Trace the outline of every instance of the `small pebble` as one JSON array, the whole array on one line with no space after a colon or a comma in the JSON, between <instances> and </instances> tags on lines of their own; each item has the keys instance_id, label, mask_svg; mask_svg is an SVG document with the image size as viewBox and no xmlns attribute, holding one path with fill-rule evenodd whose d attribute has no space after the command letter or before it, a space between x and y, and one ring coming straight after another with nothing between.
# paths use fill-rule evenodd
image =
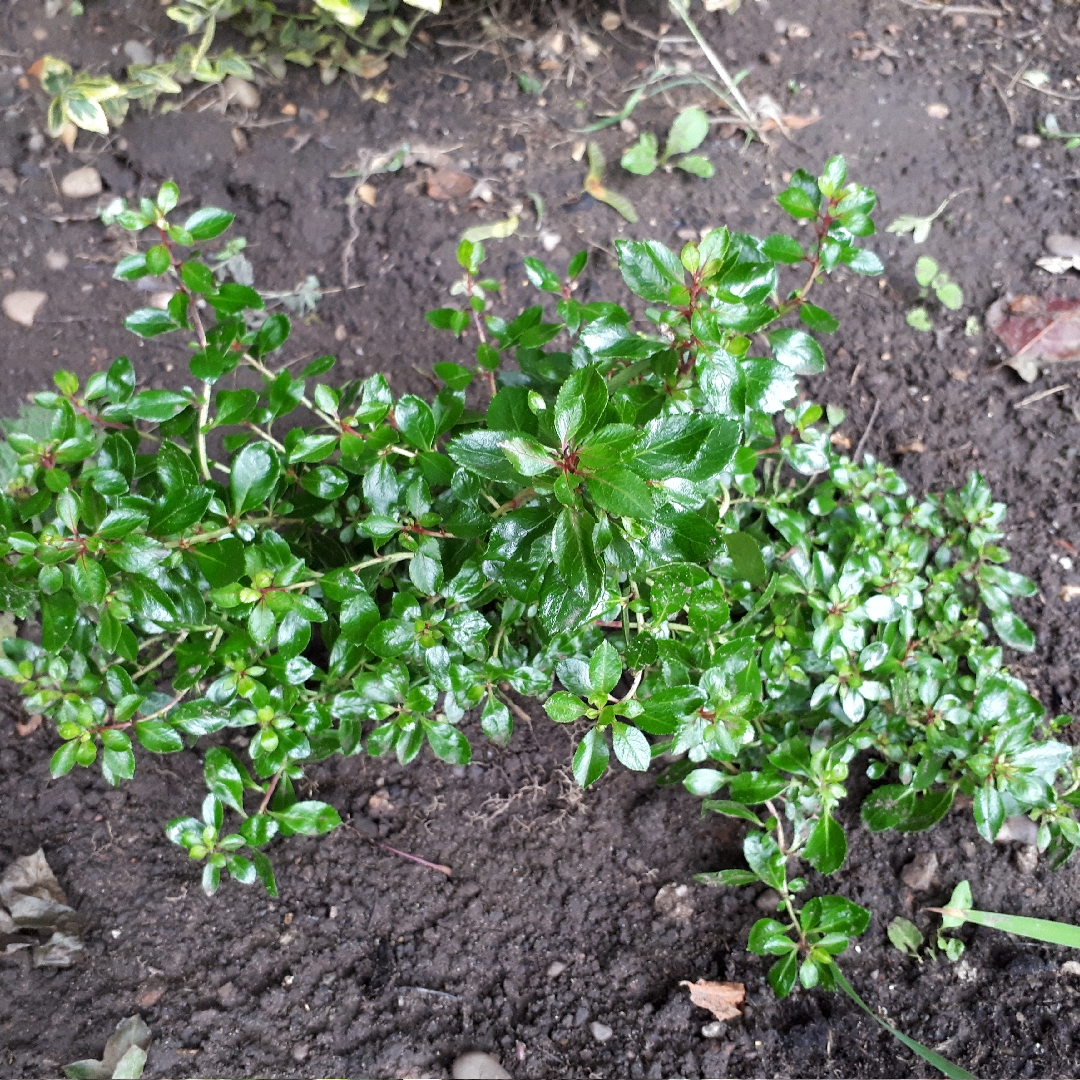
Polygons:
<instances>
[{"instance_id":1,"label":"small pebble","mask_svg":"<svg viewBox=\"0 0 1080 1080\"><path fill-rule=\"evenodd\" d=\"M91 166L85 166L67 174L60 180L60 190L65 197L78 199L89 198L99 195L103 190L102 179L98 171Z\"/></svg>"},{"instance_id":2,"label":"small pebble","mask_svg":"<svg viewBox=\"0 0 1080 1080\"><path fill-rule=\"evenodd\" d=\"M1080 257L1080 237L1066 234L1051 233L1046 237L1045 246L1048 253L1054 256L1065 258L1073 258Z\"/></svg>"},{"instance_id":3,"label":"small pebble","mask_svg":"<svg viewBox=\"0 0 1080 1080\"><path fill-rule=\"evenodd\" d=\"M755 900L755 905L760 911L772 913L778 911L781 901L780 894L775 890L770 888L762 892Z\"/></svg>"},{"instance_id":4,"label":"small pebble","mask_svg":"<svg viewBox=\"0 0 1080 1080\"><path fill-rule=\"evenodd\" d=\"M453 1080L512 1080L511 1074L506 1071L497 1060L490 1055L479 1051L471 1051L458 1056L452 1064L452 1074Z\"/></svg>"},{"instance_id":5,"label":"small pebble","mask_svg":"<svg viewBox=\"0 0 1080 1080\"><path fill-rule=\"evenodd\" d=\"M1072 976L1080 976L1080 961L1073 960L1069 960L1062 963L1060 969L1061 974Z\"/></svg>"},{"instance_id":6,"label":"small pebble","mask_svg":"<svg viewBox=\"0 0 1080 1080\"><path fill-rule=\"evenodd\" d=\"M149 306L163 310L167 308L174 294L172 291L160 291L152 294L149 300Z\"/></svg>"},{"instance_id":7,"label":"small pebble","mask_svg":"<svg viewBox=\"0 0 1080 1080\"><path fill-rule=\"evenodd\" d=\"M934 103L926 106L926 112L928 116L934 119L944 120L950 115L950 111L949 107L941 103Z\"/></svg>"},{"instance_id":8,"label":"small pebble","mask_svg":"<svg viewBox=\"0 0 1080 1080\"><path fill-rule=\"evenodd\" d=\"M934 852L923 852L915 856L901 871L900 877L905 884L914 891L926 891L931 888L938 868L938 858Z\"/></svg>"},{"instance_id":9,"label":"small pebble","mask_svg":"<svg viewBox=\"0 0 1080 1080\"><path fill-rule=\"evenodd\" d=\"M0 168L0 192L6 195L13 195L18 188L19 184L17 177L11 168L5 167Z\"/></svg>"},{"instance_id":10,"label":"small pebble","mask_svg":"<svg viewBox=\"0 0 1080 1080\"><path fill-rule=\"evenodd\" d=\"M7 294L4 298L1 306L4 313L9 319L26 328L32 327L37 314L47 300L47 296L44 292L33 290L18 290Z\"/></svg>"},{"instance_id":11,"label":"small pebble","mask_svg":"<svg viewBox=\"0 0 1080 1080\"><path fill-rule=\"evenodd\" d=\"M151 66L154 62L154 54L151 49L140 41L132 39L125 42L122 47L124 53L133 64L143 66Z\"/></svg>"},{"instance_id":12,"label":"small pebble","mask_svg":"<svg viewBox=\"0 0 1080 1080\"><path fill-rule=\"evenodd\" d=\"M998 842L1006 842L1013 841L1028 845L1035 845L1037 838L1038 826L1028 817L1020 815L1007 818L995 839Z\"/></svg>"},{"instance_id":13,"label":"small pebble","mask_svg":"<svg viewBox=\"0 0 1080 1080\"><path fill-rule=\"evenodd\" d=\"M1014 861L1017 869L1021 874L1030 875L1036 871L1038 863L1038 848L1034 845L1024 845L1015 852L1014 857Z\"/></svg>"},{"instance_id":14,"label":"small pebble","mask_svg":"<svg viewBox=\"0 0 1080 1080\"><path fill-rule=\"evenodd\" d=\"M678 921L688 920L693 916L695 908L688 884L681 884L669 883L661 888L654 899L654 909L663 916Z\"/></svg>"},{"instance_id":15,"label":"small pebble","mask_svg":"<svg viewBox=\"0 0 1080 1080\"><path fill-rule=\"evenodd\" d=\"M596 1040L603 1043L609 1040L613 1034L613 1029L607 1025L594 1021L590 1026L591 1033Z\"/></svg>"},{"instance_id":16,"label":"small pebble","mask_svg":"<svg viewBox=\"0 0 1080 1080\"><path fill-rule=\"evenodd\" d=\"M231 74L224 81L222 85L222 99L226 105L234 104L243 109L253 111L258 108L261 100L260 94L255 84Z\"/></svg>"},{"instance_id":17,"label":"small pebble","mask_svg":"<svg viewBox=\"0 0 1080 1080\"><path fill-rule=\"evenodd\" d=\"M54 271L61 271L67 268L69 264L68 256L63 252L54 250L50 250L45 253L44 260L45 264L48 269Z\"/></svg>"},{"instance_id":18,"label":"small pebble","mask_svg":"<svg viewBox=\"0 0 1080 1080\"><path fill-rule=\"evenodd\" d=\"M726 1022L715 1020L702 1026L701 1033L703 1037L713 1039L722 1037L726 1033L727 1027Z\"/></svg>"},{"instance_id":19,"label":"small pebble","mask_svg":"<svg viewBox=\"0 0 1080 1080\"><path fill-rule=\"evenodd\" d=\"M560 234L553 232L543 232L540 237L540 241L544 251L550 253L561 243L562 239Z\"/></svg>"},{"instance_id":20,"label":"small pebble","mask_svg":"<svg viewBox=\"0 0 1080 1080\"><path fill-rule=\"evenodd\" d=\"M291 1055L294 1061L301 1062L305 1060L308 1055L309 1051L307 1044L301 1043L296 1045L292 1048Z\"/></svg>"},{"instance_id":21,"label":"small pebble","mask_svg":"<svg viewBox=\"0 0 1080 1080\"><path fill-rule=\"evenodd\" d=\"M1018 148L1029 150L1036 150L1042 145L1042 141L1041 137L1035 134L1021 134L1016 138L1015 143Z\"/></svg>"},{"instance_id":22,"label":"small pebble","mask_svg":"<svg viewBox=\"0 0 1080 1080\"><path fill-rule=\"evenodd\" d=\"M619 29L622 23L622 19L618 13L614 11L605 11L601 18L601 25L603 29L609 32Z\"/></svg>"},{"instance_id":23,"label":"small pebble","mask_svg":"<svg viewBox=\"0 0 1080 1080\"><path fill-rule=\"evenodd\" d=\"M556 978L560 975L567 969L567 965L560 961L553 961L548 967L546 971L546 976L549 978Z\"/></svg>"}]
</instances>

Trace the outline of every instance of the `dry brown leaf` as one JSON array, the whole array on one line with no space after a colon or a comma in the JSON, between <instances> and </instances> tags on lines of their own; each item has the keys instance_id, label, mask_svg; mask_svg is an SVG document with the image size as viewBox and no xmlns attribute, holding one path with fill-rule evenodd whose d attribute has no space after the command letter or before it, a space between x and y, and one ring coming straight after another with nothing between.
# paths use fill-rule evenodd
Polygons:
<instances>
[{"instance_id":1,"label":"dry brown leaf","mask_svg":"<svg viewBox=\"0 0 1080 1080\"><path fill-rule=\"evenodd\" d=\"M377 190L374 185L367 183L362 183L356 188L356 193L360 200L367 205L375 207L377 198Z\"/></svg>"},{"instance_id":2,"label":"dry brown leaf","mask_svg":"<svg viewBox=\"0 0 1080 1080\"><path fill-rule=\"evenodd\" d=\"M782 114L779 118L771 117L767 119L757 129L762 132L767 132L779 129L781 125L790 131L796 131L807 127L819 121L823 117L819 111L815 110L810 114L805 116L793 114Z\"/></svg>"},{"instance_id":3,"label":"dry brown leaf","mask_svg":"<svg viewBox=\"0 0 1080 1080\"><path fill-rule=\"evenodd\" d=\"M927 447L921 439L916 439L897 447L897 453L903 454L916 453L924 453Z\"/></svg>"},{"instance_id":4,"label":"dry brown leaf","mask_svg":"<svg viewBox=\"0 0 1080 1080\"><path fill-rule=\"evenodd\" d=\"M440 168L427 181L427 194L433 199L444 201L468 196L473 187L474 180L466 174L452 169Z\"/></svg>"},{"instance_id":5,"label":"dry brown leaf","mask_svg":"<svg viewBox=\"0 0 1080 1080\"><path fill-rule=\"evenodd\" d=\"M739 1008L745 1000L745 986L739 983L698 980L695 984L684 980L679 983L689 989L691 1000L694 1004L713 1013L717 1020L724 1021L742 1016Z\"/></svg>"},{"instance_id":6,"label":"dry brown leaf","mask_svg":"<svg viewBox=\"0 0 1080 1080\"><path fill-rule=\"evenodd\" d=\"M840 450L850 450L852 445L850 438L846 435L840 432L834 432L830 437L830 443L836 448Z\"/></svg>"},{"instance_id":7,"label":"dry brown leaf","mask_svg":"<svg viewBox=\"0 0 1080 1080\"><path fill-rule=\"evenodd\" d=\"M1005 363L1014 369L1025 382L1032 382L1038 375L1040 363L1053 364L1080 360L1080 300L1052 298L1046 299L1031 295L1002 297L987 311L986 324L1005 344L1013 356Z\"/></svg>"},{"instance_id":8,"label":"dry brown leaf","mask_svg":"<svg viewBox=\"0 0 1080 1080\"><path fill-rule=\"evenodd\" d=\"M16 720L16 729L20 737L25 737L31 734L41 726L42 720L41 714L33 714L24 722Z\"/></svg>"}]
</instances>

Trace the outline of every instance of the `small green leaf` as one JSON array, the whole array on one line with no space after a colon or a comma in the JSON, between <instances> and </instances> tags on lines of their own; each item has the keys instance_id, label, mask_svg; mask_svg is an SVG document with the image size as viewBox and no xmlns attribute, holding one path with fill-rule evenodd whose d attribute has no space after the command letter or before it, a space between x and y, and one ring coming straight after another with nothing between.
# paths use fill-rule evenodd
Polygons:
<instances>
[{"instance_id":1,"label":"small green leaf","mask_svg":"<svg viewBox=\"0 0 1080 1080\"><path fill-rule=\"evenodd\" d=\"M610 752L602 730L594 726L579 743L575 751L572 766L574 776L581 787L588 787L602 776L608 765Z\"/></svg>"}]
</instances>

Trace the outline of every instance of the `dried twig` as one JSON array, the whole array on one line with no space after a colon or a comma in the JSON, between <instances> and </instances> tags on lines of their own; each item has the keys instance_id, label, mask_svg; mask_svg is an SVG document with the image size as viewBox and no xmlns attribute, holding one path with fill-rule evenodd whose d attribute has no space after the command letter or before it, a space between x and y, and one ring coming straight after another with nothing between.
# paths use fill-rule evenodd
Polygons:
<instances>
[{"instance_id":1,"label":"dried twig","mask_svg":"<svg viewBox=\"0 0 1080 1080\"><path fill-rule=\"evenodd\" d=\"M1029 395L1020 401L1015 406L1016 409L1024 408L1045 398L1058 393L1069 388L1069 384L1061 384L1061 385Z\"/></svg>"},{"instance_id":2,"label":"dried twig","mask_svg":"<svg viewBox=\"0 0 1080 1080\"><path fill-rule=\"evenodd\" d=\"M670 8L683 22L692 35L704 55L727 89L735 104L733 111L738 111L745 122L753 129L760 125L756 113L738 88L737 84L710 45L703 36L695 23L690 16L688 0L668 0Z\"/></svg>"},{"instance_id":3,"label":"dried twig","mask_svg":"<svg viewBox=\"0 0 1080 1080\"><path fill-rule=\"evenodd\" d=\"M904 5L918 10L940 15L983 15L997 18L1004 17L1007 13L1002 9L978 7L962 5L941 5L928 3L923 0L899 0Z\"/></svg>"},{"instance_id":4,"label":"dried twig","mask_svg":"<svg viewBox=\"0 0 1080 1080\"><path fill-rule=\"evenodd\" d=\"M871 432L874 423L880 411L881 406L879 400L875 399L875 403L869 420L863 434L858 443L852 459L855 463L859 463L866 443Z\"/></svg>"}]
</instances>

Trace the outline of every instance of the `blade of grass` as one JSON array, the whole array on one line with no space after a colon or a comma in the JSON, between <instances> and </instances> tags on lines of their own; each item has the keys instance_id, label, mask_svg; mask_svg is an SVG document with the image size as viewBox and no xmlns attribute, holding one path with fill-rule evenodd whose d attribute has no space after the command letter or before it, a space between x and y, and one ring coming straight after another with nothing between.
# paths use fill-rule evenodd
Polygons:
<instances>
[{"instance_id":1,"label":"blade of grass","mask_svg":"<svg viewBox=\"0 0 1080 1080\"><path fill-rule=\"evenodd\" d=\"M945 908L928 908L927 910L965 921L1040 941L1080 949L1080 926L1039 919L967 909Z\"/></svg>"},{"instance_id":2,"label":"blade of grass","mask_svg":"<svg viewBox=\"0 0 1080 1080\"><path fill-rule=\"evenodd\" d=\"M833 964L833 973L837 984L845 994L882 1027L920 1057L943 1073L950 1080L977 1080L974 1075L947 1060L939 1054L904 1034L873 1012L852 987L838 966Z\"/></svg>"}]
</instances>

